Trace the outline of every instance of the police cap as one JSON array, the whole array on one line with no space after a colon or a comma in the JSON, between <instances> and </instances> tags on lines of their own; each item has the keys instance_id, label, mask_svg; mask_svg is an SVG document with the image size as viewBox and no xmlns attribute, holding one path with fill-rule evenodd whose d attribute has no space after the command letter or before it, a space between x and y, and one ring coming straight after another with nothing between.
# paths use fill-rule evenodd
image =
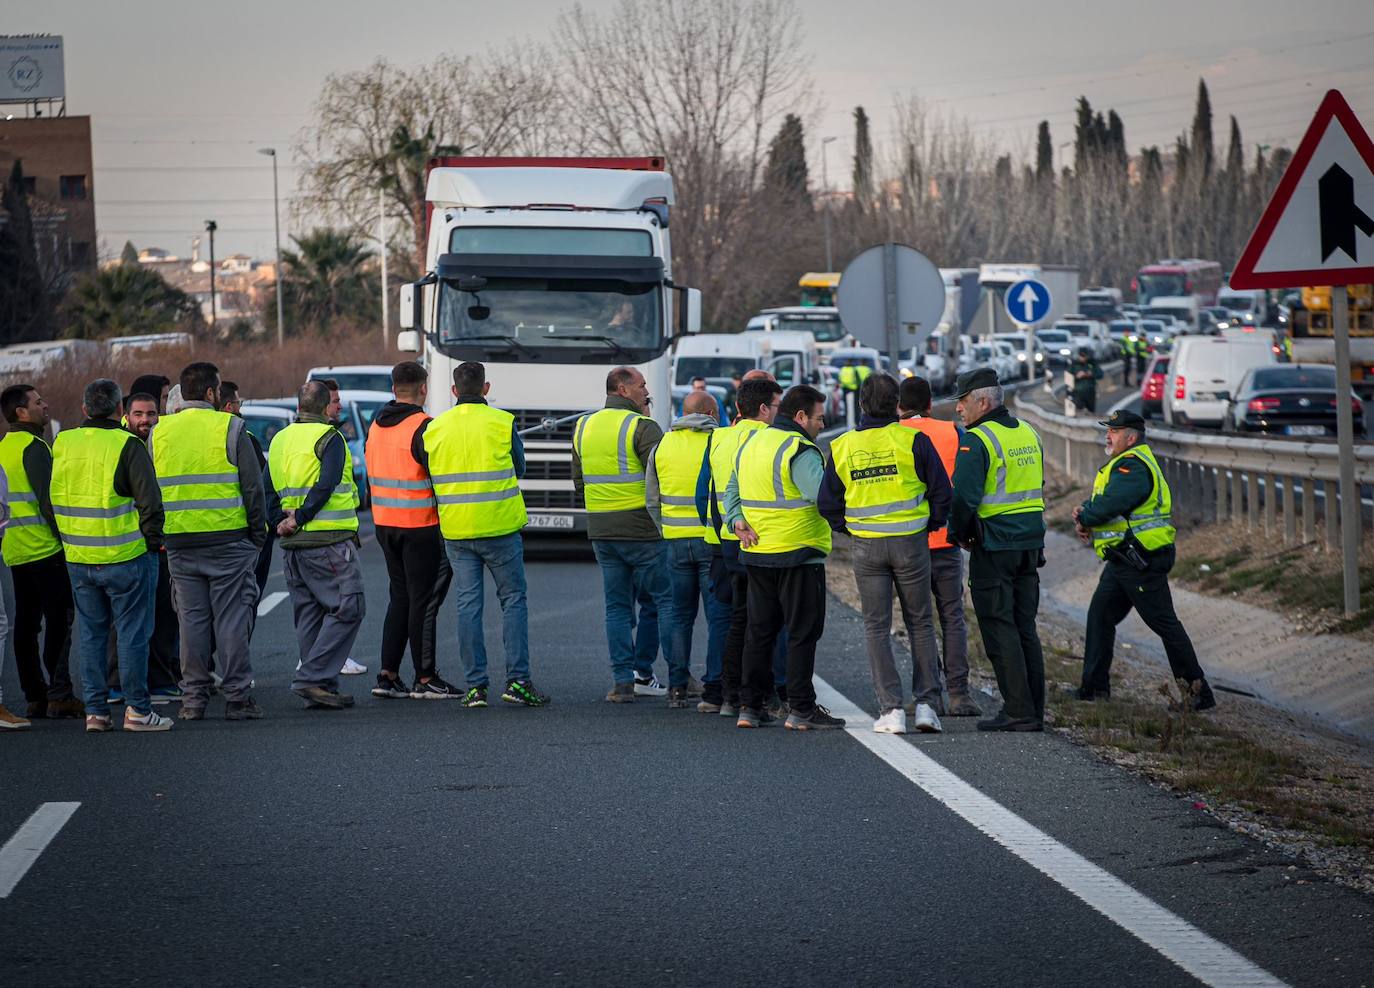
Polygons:
<instances>
[{"instance_id":1,"label":"police cap","mask_svg":"<svg viewBox=\"0 0 1374 988\"><path fill-rule=\"evenodd\" d=\"M1101 420L1100 424L1110 428L1128 428L1144 432L1146 428L1146 420L1137 413L1123 409L1116 409L1106 420Z\"/></svg>"},{"instance_id":2,"label":"police cap","mask_svg":"<svg viewBox=\"0 0 1374 988\"><path fill-rule=\"evenodd\" d=\"M959 375L956 382L955 392L956 398L963 398L973 391L998 386L1000 382L996 371L991 368L984 367L975 369Z\"/></svg>"}]
</instances>

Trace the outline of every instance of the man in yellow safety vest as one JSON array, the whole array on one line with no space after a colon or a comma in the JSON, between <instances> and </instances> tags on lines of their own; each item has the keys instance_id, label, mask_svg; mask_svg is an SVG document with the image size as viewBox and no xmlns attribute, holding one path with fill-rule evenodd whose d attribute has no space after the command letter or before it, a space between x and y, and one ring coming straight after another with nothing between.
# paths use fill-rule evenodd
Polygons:
<instances>
[{"instance_id":1,"label":"man in yellow safety vest","mask_svg":"<svg viewBox=\"0 0 1374 988\"><path fill-rule=\"evenodd\" d=\"M290 688L311 707L338 709L354 706L353 696L339 692L338 678L365 617L365 597L358 552L358 493L353 479L352 460L344 437L325 415L332 399L327 383L312 379L298 389L296 421L274 436L269 452L269 466L264 480L269 524L274 525L283 550L284 570L296 624L301 660Z\"/></svg>"},{"instance_id":2,"label":"man in yellow safety vest","mask_svg":"<svg viewBox=\"0 0 1374 988\"><path fill-rule=\"evenodd\" d=\"M1175 531L1171 516L1171 491L1153 452L1145 441L1146 421L1136 413L1119 409L1100 424L1107 426L1106 447L1110 457L1095 479L1091 498L1074 509L1073 516L1080 540L1091 546L1106 563L1087 613L1084 670L1078 698L1088 701L1110 697L1110 672L1117 624L1134 608L1148 627L1162 639L1173 676L1185 683L1186 700L1198 711L1216 704L1187 632L1177 617L1168 585L1168 574L1175 561Z\"/></svg>"}]
</instances>

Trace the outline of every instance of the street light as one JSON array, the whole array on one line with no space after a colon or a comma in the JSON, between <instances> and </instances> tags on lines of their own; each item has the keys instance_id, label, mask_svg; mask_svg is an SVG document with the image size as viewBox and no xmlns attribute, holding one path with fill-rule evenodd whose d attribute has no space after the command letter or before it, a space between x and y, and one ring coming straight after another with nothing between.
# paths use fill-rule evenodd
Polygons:
<instances>
[{"instance_id":1,"label":"street light","mask_svg":"<svg viewBox=\"0 0 1374 988\"><path fill-rule=\"evenodd\" d=\"M277 317L277 335L279 348L284 345L283 296L282 298L283 276L281 261L278 194L277 158L275 147L259 148L258 153L272 158L275 247L275 286Z\"/></svg>"},{"instance_id":2,"label":"street light","mask_svg":"<svg viewBox=\"0 0 1374 988\"><path fill-rule=\"evenodd\" d=\"M824 223L826 254L826 268L827 272L833 271L832 243L826 147L829 143L834 142L837 137L822 137L821 144L822 168L822 194L824 210Z\"/></svg>"},{"instance_id":3,"label":"street light","mask_svg":"<svg viewBox=\"0 0 1374 988\"><path fill-rule=\"evenodd\" d=\"M209 236L211 305L210 312L210 325L213 330L216 324L216 312L217 308L216 301L214 235L217 229L217 223L213 220L205 220L205 228Z\"/></svg>"}]
</instances>

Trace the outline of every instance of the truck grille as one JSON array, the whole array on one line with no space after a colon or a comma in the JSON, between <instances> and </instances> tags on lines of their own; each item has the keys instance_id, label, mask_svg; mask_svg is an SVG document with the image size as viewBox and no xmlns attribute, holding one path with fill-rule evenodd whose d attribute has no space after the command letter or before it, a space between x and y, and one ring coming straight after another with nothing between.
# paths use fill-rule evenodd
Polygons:
<instances>
[{"instance_id":1,"label":"truck grille","mask_svg":"<svg viewBox=\"0 0 1374 988\"><path fill-rule=\"evenodd\" d=\"M583 500L575 490L521 490L527 509L545 509L580 510L584 508Z\"/></svg>"},{"instance_id":2,"label":"truck grille","mask_svg":"<svg viewBox=\"0 0 1374 988\"><path fill-rule=\"evenodd\" d=\"M557 421L575 413L567 410L531 409L509 409L515 418L515 427L518 432L538 427L546 420ZM561 441L571 442L575 429L576 419L555 426L551 431L542 431L522 436L527 441L536 441L540 442Z\"/></svg>"},{"instance_id":3,"label":"truck grille","mask_svg":"<svg viewBox=\"0 0 1374 988\"><path fill-rule=\"evenodd\" d=\"M571 464L571 459L549 460L527 458L524 480L557 480L570 481L572 477Z\"/></svg>"}]
</instances>

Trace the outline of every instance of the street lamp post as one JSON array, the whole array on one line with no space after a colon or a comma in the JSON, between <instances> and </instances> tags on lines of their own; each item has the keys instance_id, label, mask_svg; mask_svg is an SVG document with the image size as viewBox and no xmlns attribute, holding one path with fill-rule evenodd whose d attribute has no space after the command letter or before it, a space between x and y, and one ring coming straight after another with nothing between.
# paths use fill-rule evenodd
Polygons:
<instances>
[{"instance_id":1,"label":"street lamp post","mask_svg":"<svg viewBox=\"0 0 1374 988\"><path fill-rule=\"evenodd\" d=\"M822 167L822 195L824 214L824 226L826 253L826 272L834 271L832 249L831 223L826 148L829 143L834 142L837 137L823 137L821 143Z\"/></svg>"},{"instance_id":2,"label":"street lamp post","mask_svg":"<svg viewBox=\"0 0 1374 988\"><path fill-rule=\"evenodd\" d=\"M217 223L213 220L205 220L205 228L209 236L210 270L210 292L211 296L210 317L210 328L215 329L217 310L216 295L214 235L217 229Z\"/></svg>"},{"instance_id":3,"label":"street lamp post","mask_svg":"<svg viewBox=\"0 0 1374 988\"><path fill-rule=\"evenodd\" d=\"M277 159L275 148L260 148L258 153L269 156L272 160L275 246L275 283L277 328L277 338L279 347L284 346L283 296L282 292L283 276L281 261L278 188Z\"/></svg>"}]
</instances>

